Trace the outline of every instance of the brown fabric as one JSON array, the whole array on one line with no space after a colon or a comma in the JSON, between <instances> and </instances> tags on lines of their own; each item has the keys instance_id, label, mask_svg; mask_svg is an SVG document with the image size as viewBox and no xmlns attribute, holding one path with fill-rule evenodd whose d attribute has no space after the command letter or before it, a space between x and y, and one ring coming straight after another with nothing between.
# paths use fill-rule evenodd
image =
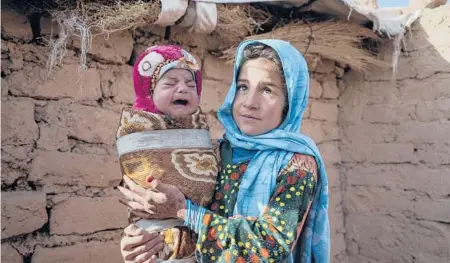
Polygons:
<instances>
[{"instance_id":1,"label":"brown fabric","mask_svg":"<svg viewBox=\"0 0 450 263\"><path fill-rule=\"evenodd\" d=\"M122 173L130 178L139 185L145 188L149 186L147 179L149 175L167 184L175 185L184 193L186 197L202 206L208 205L212 199L217 175L219 170L216 145L211 148L193 148L163 149L141 150L124 154L119 157ZM122 113L117 135L117 139L128 134L146 131L177 129L209 129L206 116L200 110L189 116L176 118L168 116L137 110L130 108L125 108ZM165 247L158 257L163 260L188 258L194 255L195 248L191 241L194 234L187 227L176 227L163 230ZM129 222L135 222L141 219L129 214ZM208 183L201 179L209 179Z\"/></svg>"},{"instance_id":2,"label":"brown fabric","mask_svg":"<svg viewBox=\"0 0 450 263\"><path fill-rule=\"evenodd\" d=\"M177 186L188 198L199 205L204 206L210 203L213 193L215 185L215 181L218 171L218 165L215 153L212 148L184 148L182 149L161 149L141 150L134 152L124 154L120 157L120 161L122 172L142 187L146 188L150 185L147 181L148 175L160 180L164 183ZM117 134L117 138L133 133L137 132L157 130L180 129L208 129L205 115L199 110L195 113L186 117L170 118L172 117L131 109L123 109L121 120Z\"/></svg>"}]
</instances>

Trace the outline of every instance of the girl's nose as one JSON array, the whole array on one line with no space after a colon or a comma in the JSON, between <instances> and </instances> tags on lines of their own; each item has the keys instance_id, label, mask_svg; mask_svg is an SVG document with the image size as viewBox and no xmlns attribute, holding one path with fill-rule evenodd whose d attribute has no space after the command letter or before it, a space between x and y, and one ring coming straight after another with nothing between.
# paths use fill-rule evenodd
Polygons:
<instances>
[{"instance_id":1,"label":"girl's nose","mask_svg":"<svg viewBox=\"0 0 450 263\"><path fill-rule=\"evenodd\" d=\"M259 97L257 93L253 92L248 92L250 93L247 93L244 101L243 106L249 109L259 109L260 104L259 101Z\"/></svg>"}]
</instances>

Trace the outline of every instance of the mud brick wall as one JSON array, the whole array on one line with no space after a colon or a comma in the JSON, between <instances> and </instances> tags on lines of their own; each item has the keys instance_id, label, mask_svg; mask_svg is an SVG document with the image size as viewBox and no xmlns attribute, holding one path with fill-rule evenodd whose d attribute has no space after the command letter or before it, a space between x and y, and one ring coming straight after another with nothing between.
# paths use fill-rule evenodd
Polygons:
<instances>
[{"instance_id":1,"label":"mud brick wall","mask_svg":"<svg viewBox=\"0 0 450 263\"><path fill-rule=\"evenodd\" d=\"M343 182L345 234L349 262L432 262L439 263L450 262L450 34L450 5L433 10L426 10L421 18L407 35L406 40L407 45L400 57L396 83L392 81L391 71L374 70L364 77L354 75L345 77L346 90L341 93L339 123L342 130L340 150L342 158L341 178Z\"/></svg>"}]
</instances>

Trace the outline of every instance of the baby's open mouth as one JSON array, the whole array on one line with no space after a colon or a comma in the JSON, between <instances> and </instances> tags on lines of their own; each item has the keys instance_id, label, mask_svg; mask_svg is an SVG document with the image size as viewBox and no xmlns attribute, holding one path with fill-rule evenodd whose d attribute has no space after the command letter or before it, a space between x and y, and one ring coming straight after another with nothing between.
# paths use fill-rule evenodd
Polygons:
<instances>
[{"instance_id":1,"label":"baby's open mouth","mask_svg":"<svg viewBox=\"0 0 450 263\"><path fill-rule=\"evenodd\" d=\"M188 102L187 100L179 99L180 100L176 100L172 103L176 105L180 105L187 106Z\"/></svg>"}]
</instances>

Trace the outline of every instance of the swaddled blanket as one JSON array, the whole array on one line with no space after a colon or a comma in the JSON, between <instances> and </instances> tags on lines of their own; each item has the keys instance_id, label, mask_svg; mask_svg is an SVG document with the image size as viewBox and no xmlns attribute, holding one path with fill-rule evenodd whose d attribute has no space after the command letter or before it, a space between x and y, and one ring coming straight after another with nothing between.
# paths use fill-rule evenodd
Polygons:
<instances>
[{"instance_id":1,"label":"swaddled blanket","mask_svg":"<svg viewBox=\"0 0 450 263\"><path fill-rule=\"evenodd\" d=\"M212 198L218 171L218 164L216 156L211 144L206 117L199 108L194 114L184 117L174 117L128 108L123 110L117 134L117 146L122 173L144 188L148 187L147 177L150 176L164 183L174 185L184 193L187 198L202 206L209 204ZM184 257L187 248L182 246L184 242L177 231L169 228L184 225L182 220L140 220L135 224L151 232L166 230L164 233L166 246L160 258L169 259Z\"/></svg>"}]
</instances>

